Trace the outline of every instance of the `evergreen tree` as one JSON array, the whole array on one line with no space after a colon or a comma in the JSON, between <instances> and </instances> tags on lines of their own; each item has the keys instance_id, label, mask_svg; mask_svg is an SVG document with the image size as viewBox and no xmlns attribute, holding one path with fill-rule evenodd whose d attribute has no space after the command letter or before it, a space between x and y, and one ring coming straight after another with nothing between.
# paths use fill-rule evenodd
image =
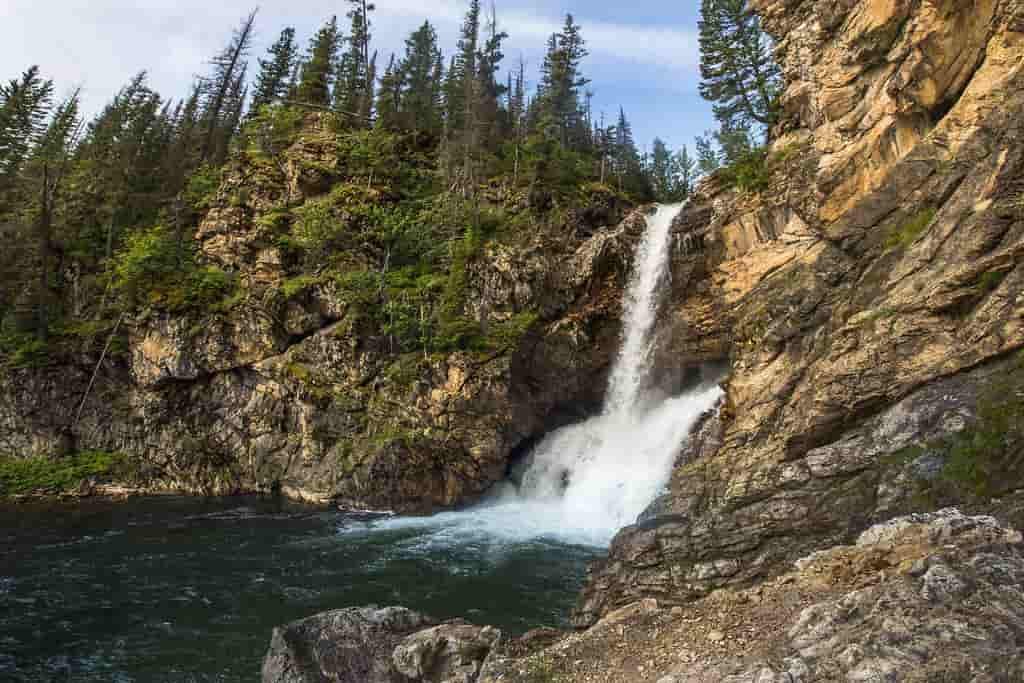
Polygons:
<instances>
[{"instance_id":1,"label":"evergreen tree","mask_svg":"<svg viewBox=\"0 0 1024 683\"><path fill-rule=\"evenodd\" d=\"M336 15L321 28L311 41L308 56L301 69L301 75L296 92L296 99L304 103L325 107L330 104L332 88L338 69L338 54L341 42Z\"/></svg>"},{"instance_id":2,"label":"evergreen tree","mask_svg":"<svg viewBox=\"0 0 1024 683\"><path fill-rule=\"evenodd\" d=\"M199 125L199 102L201 94L201 83L195 83L189 96L180 107L173 119L173 132L164 162L164 175L168 184L168 192L172 195L177 194L183 187L187 173L198 166L197 137Z\"/></svg>"},{"instance_id":3,"label":"evergreen tree","mask_svg":"<svg viewBox=\"0 0 1024 683\"><path fill-rule=\"evenodd\" d=\"M84 237L92 237L99 251L106 257L112 255L123 229L141 222L154 220L167 196L173 193L182 181L170 176L168 141L174 137L161 127L161 97L147 86L145 72L141 72L132 79L88 126L78 151L74 173L76 220ZM201 87L197 85L188 107L191 117L189 168L173 169L183 176L199 158L197 139L199 132L198 112Z\"/></svg>"},{"instance_id":4,"label":"evergreen tree","mask_svg":"<svg viewBox=\"0 0 1024 683\"><path fill-rule=\"evenodd\" d=\"M233 133L230 123L231 113L229 99L240 78L244 76L248 64L244 59L250 48L256 14L255 9L235 31L229 44L212 60L213 72L203 83L203 124L205 128L205 136L201 156L204 161L211 160L221 164L225 158L221 154L225 153Z\"/></svg>"},{"instance_id":5,"label":"evergreen tree","mask_svg":"<svg viewBox=\"0 0 1024 683\"><path fill-rule=\"evenodd\" d=\"M380 82L379 90L376 107L378 125L389 130L394 130L400 128L400 111L404 77L397 63L396 55L392 54Z\"/></svg>"},{"instance_id":6,"label":"evergreen tree","mask_svg":"<svg viewBox=\"0 0 1024 683\"><path fill-rule=\"evenodd\" d=\"M334 98L335 109L344 113L354 115L355 120L368 122L372 114L373 93L375 76L369 49L371 39L369 13L376 8L364 0L347 0L353 7L347 15L351 23L350 34L348 40L349 48L342 57L338 69L338 75Z\"/></svg>"},{"instance_id":7,"label":"evergreen tree","mask_svg":"<svg viewBox=\"0 0 1024 683\"><path fill-rule=\"evenodd\" d=\"M479 129L479 144L485 149L496 148L499 140L507 135L509 131L508 113L501 110L501 100L509 90L498 79L501 63L504 58L501 45L508 37L507 33L499 30L495 9L493 4L486 21L486 39L477 53L477 100L475 104L477 111L475 118Z\"/></svg>"},{"instance_id":8,"label":"evergreen tree","mask_svg":"<svg viewBox=\"0 0 1024 683\"><path fill-rule=\"evenodd\" d=\"M643 163L635 142L631 126L625 114L624 110L620 108L619 118L614 133L614 166L620 189L638 197L647 197L651 195L650 184L644 172Z\"/></svg>"},{"instance_id":9,"label":"evergreen tree","mask_svg":"<svg viewBox=\"0 0 1024 683\"><path fill-rule=\"evenodd\" d=\"M79 132L79 93L76 91L56 108L29 161L26 182L30 183L36 197L33 220L38 268L35 297L35 326L37 337L44 339L48 336L51 321L56 317L60 291L58 277L59 265L64 253L57 234L57 206Z\"/></svg>"},{"instance_id":10,"label":"evergreen tree","mask_svg":"<svg viewBox=\"0 0 1024 683\"><path fill-rule=\"evenodd\" d=\"M673 156L662 139L656 138L653 144L650 167L648 171L657 201L666 202L671 201L675 191L675 171L673 161Z\"/></svg>"},{"instance_id":11,"label":"evergreen tree","mask_svg":"<svg viewBox=\"0 0 1024 683\"><path fill-rule=\"evenodd\" d=\"M3 192L9 188L41 132L50 107L53 90L53 82L40 77L38 66L31 66L20 78L0 85L0 210L2 210Z\"/></svg>"},{"instance_id":12,"label":"evergreen tree","mask_svg":"<svg viewBox=\"0 0 1024 683\"><path fill-rule=\"evenodd\" d=\"M694 192L697 170L697 163L690 154L688 148L684 145L674 156L673 164L675 176L675 189L671 199L675 201L684 201L690 198Z\"/></svg>"},{"instance_id":13,"label":"evergreen tree","mask_svg":"<svg viewBox=\"0 0 1024 683\"><path fill-rule=\"evenodd\" d=\"M714 173L721 168L721 160L713 142L713 134L709 132L697 137L695 143L697 151L697 169L700 174L706 176Z\"/></svg>"},{"instance_id":14,"label":"evergreen tree","mask_svg":"<svg viewBox=\"0 0 1024 683\"><path fill-rule=\"evenodd\" d=\"M701 95L713 103L715 115L722 125L729 125L735 128L749 128L754 125L771 126L777 120L777 100L780 90L781 74L771 55L769 41L761 28L758 16L749 6L748 0L702 0L699 27L702 81L700 88Z\"/></svg>"},{"instance_id":15,"label":"evergreen tree","mask_svg":"<svg viewBox=\"0 0 1024 683\"><path fill-rule=\"evenodd\" d=\"M647 172L656 200L665 203L676 203L685 201L691 194L693 189L696 165L685 146L676 153L672 153L661 139L655 139Z\"/></svg>"},{"instance_id":16,"label":"evergreen tree","mask_svg":"<svg viewBox=\"0 0 1024 683\"><path fill-rule=\"evenodd\" d=\"M436 31L429 22L425 22L406 41L406 53L396 72L401 76L403 84L399 107L404 127L439 134L441 126L442 77L442 56L438 43Z\"/></svg>"},{"instance_id":17,"label":"evergreen tree","mask_svg":"<svg viewBox=\"0 0 1024 683\"><path fill-rule=\"evenodd\" d=\"M590 81L582 75L580 68L581 62L588 55L579 25L575 23L573 16L568 14L562 31L549 39L548 48L542 68L542 78L538 94L538 102L543 126L553 126L558 140L563 146L578 148L586 141L589 131L581 101L582 90Z\"/></svg>"},{"instance_id":18,"label":"evergreen tree","mask_svg":"<svg viewBox=\"0 0 1024 683\"><path fill-rule=\"evenodd\" d=\"M476 79L477 55L479 41L481 8L479 0L470 0L470 5L463 22L456 54L449 69L445 89L446 118L449 136L461 139L464 143L472 133L473 124L472 119L477 87Z\"/></svg>"},{"instance_id":19,"label":"evergreen tree","mask_svg":"<svg viewBox=\"0 0 1024 683\"><path fill-rule=\"evenodd\" d=\"M251 110L254 115L262 107L279 101L287 97L290 84L299 56L295 38L295 29L290 27L283 30L278 39L268 50L269 59L259 59L260 71L255 82Z\"/></svg>"},{"instance_id":20,"label":"evergreen tree","mask_svg":"<svg viewBox=\"0 0 1024 683\"><path fill-rule=\"evenodd\" d=\"M233 84L226 101L225 110L226 114L223 126L223 133L219 138L219 146L216 152L216 159L227 160L230 144L242 131L241 124L245 108L245 103L248 97L248 87L246 83L246 71L244 67Z\"/></svg>"},{"instance_id":21,"label":"evergreen tree","mask_svg":"<svg viewBox=\"0 0 1024 683\"><path fill-rule=\"evenodd\" d=\"M479 132L477 126L479 84L477 76L478 53L480 34L481 9L479 0L471 0L461 30L457 50L445 82L446 138L443 166L448 174L452 172L452 165L457 157L460 162L464 191L472 192L475 182L475 161L478 151Z\"/></svg>"},{"instance_id":22,"label":"evergreen tree","mask_svg":"<svg viewBox=\"0 0 1024 683\"><path fill-rule=\"evenodd\" d=\"M726 164L731 165L748 158L759 146L750 128L744 124L725 121L714 136L720 150L720 155Z\"/></svg>"}]
</instances>

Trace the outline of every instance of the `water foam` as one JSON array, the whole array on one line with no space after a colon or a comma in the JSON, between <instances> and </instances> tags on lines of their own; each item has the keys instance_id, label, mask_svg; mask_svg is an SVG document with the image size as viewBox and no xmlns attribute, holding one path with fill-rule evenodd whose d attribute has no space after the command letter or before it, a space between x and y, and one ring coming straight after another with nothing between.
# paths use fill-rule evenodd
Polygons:
<instances>
[{"instance_id":1,"label":"water foam","mask_svg":"<svg viewBox=\"0 0 1024 683\"><path fill-rule=\"evenodd\" d=\"M632 523L666 486L679 450L696 421L720 399L722 392L715 384L699 387L679 396L657 401L648 390L655 325L666 286L671 242L671 224L681 206L661 206L648 220L624 303L623 343L611 373L604 409L596 418L550 433L531 453L531 462L518 487L505 483L486 504L466 511L445 513L422 519L395 518L374 523L361 530L416 529L429 533L418 541L429 546L475 543L525 542L548 538L579 545L606 546L618 530ZM348 533L361 531L348 527Z\"/></svg>"}]
</instances>

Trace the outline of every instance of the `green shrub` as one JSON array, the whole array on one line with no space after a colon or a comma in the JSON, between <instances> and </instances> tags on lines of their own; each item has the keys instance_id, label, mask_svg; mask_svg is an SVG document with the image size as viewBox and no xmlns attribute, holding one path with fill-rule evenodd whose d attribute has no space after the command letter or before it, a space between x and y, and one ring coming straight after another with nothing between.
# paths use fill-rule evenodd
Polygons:
<instances>
[{"instance_id":1,"label":"green shrub","mask_svg":"<svg viewBox=\"0 0 1024 683\"><path fill-rule=\"evenodd\" d=\"M725 186L734 187L744 192L759 192L767 189L770 183L772 172L768 159L767 147L758 147L745 152L741 155L731 164L721 169L718 176Z\"/></svg>"},{"instance_id":2,"label":"green shrub","mask_svg":"<svg viewBox=\"0 0 1024 683\"><path fill-rule=\"evenodd\" d=\"M977 284L977 288L986 293L994 292L1003 282L1009 274L1007 271L988 271L981 275Z\"/></svg>"},{"instance_id":3,"label":"green shrub","mask_svg":"<svg viewBox=\"0 0 1024 683\"><path fill-rule=\"evenodd\" d=\"M138 231L128 236L124 249L116 255L111 267L114 289L124 297L130 306L152 306L173 312L183 312L189 310L205 310L216 307L236 290L237 284L234 276L212 265L197 266L190 245L164 226L157 226L151 229Z\"/></svg>"},{"instance_id":4,"label":"green shrub","mask_svg":"<svg viewBox=\"0 0 1024 683\"><path fill-rule=\"evenodd\" d=\"M916 214L899 225L890 233L884 244L886 251L904 250L916 241L926 230L930 226L936 215L936 209L928 208Z\"/></svg>"},{"instance_id":5,"label":"green shrub","mask_svg":"<svg viewBox=\"0 0 1024 683\"><path fill-rule=\"evenodd\" d=\"M1019 369L998 381L983 394L979 401L977 417L966 431L947 440L944 446L948 456L943 475L946 480L965 486L977 496L988 497L1024 486L1024 367Z\"/></svg>"},{"instance_id":6,"label":"green shrub","mask_svg":"<svg viewBox=\"0 0 1024 683\"><path fill-rule=\"evenodd\" d=\"M281 292L286 300L291 300L308 291L317 285L323 280L319 276L308 274L301 275L287 279L281 283Z\"/></svg>"},{"instance_id":7,"label":"green shrub","mask_svg":"<svg viewBox=\"0 0 1024 683\"><path fill-rule=\"evenodd\" d=\"M492 325L485 336L485 343L488 348L494 350L514 349L539 319L538 315L533 312L522 312L505 321Z\"/></svg>"},{"instance_id":8,"label":"green shrub","mask_svg":"<svg viewBox=\"0 0 1024 683\"><path fill-rule=\"evenodd\" d=\"M53 361L52 350L49 344L35 335L14 330L0 331L0 366L12 369L34 368L48 365Z\"/></svg>"},{"instance_id":9,"label":"green shrub","mask_svg":"<svg viewBox=\"0 0 1024 683\"><path fill-rule=\"evenodd\" d=\"M209 165L204 165L190 175L183 195L186 203L192 210L199 212L209 209L217 195L223 178L223 168Z\"/></svg>"},{"instance_id":10,"label":"green shrub","mask_svg":"<svg viewBox=\"0 0 1024 683\"><path fill-rule=\"evenodd\" d=\"M45 493L58 493L74 489L84 480L93 477L126 476L130 474L129 461L124 455L94 451L81 453L61 458L0 458L0 496L18 495L38 492Z\"/></svg>"}]
</instances>

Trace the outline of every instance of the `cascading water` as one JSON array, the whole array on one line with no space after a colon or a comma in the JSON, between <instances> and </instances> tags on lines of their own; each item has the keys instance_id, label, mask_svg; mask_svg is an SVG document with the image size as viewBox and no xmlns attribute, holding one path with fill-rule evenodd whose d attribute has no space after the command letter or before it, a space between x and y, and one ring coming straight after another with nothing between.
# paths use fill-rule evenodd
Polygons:
<instances>
[{"instance_id":1,"label":"cascading water","mask_svg":"<svg viewBox=\"0 0 1024 683\"><path fill-rule=\"evenodd\" d=\"M489 503L467 511L443 514L423 519L396 519L376 524L375 528L417 527L434 531L418 539L421 550L461 543L490 540L520 542L548 538L581 545L605 546L620 529L632 523L666 486L677 453L698 418L718 401L722 392L716 385L700 387L677 397L657 401L648 391L655 324L668 274L672 222L681 206L662 206L647 220L647 229L639 247L624 306L624 342L612 370L604 409L598 417L551 433L534 450L520 486L504 485Z\"/></svg>"}]
</instances>

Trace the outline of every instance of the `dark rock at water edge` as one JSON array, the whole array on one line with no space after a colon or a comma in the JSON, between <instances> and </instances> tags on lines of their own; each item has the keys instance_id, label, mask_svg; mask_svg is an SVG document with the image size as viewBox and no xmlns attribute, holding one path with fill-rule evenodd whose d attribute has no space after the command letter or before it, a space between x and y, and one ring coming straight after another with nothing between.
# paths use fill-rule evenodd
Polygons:
<instances>
[{"instance_id":1,"label":"dark rock at water edge","mask_svg":"<svg viewBox=\"0 0 1024 683\"><path fill-rule=\"evenodd\" d=\"M367 607L338 610L318 615L275 629L262 669L262 683L476 683L488 657L501 639L501 632L491 627L479 627L459 621L437 625L431 618L401 607L380 608Z\"/></svg>"}]
</instances>

